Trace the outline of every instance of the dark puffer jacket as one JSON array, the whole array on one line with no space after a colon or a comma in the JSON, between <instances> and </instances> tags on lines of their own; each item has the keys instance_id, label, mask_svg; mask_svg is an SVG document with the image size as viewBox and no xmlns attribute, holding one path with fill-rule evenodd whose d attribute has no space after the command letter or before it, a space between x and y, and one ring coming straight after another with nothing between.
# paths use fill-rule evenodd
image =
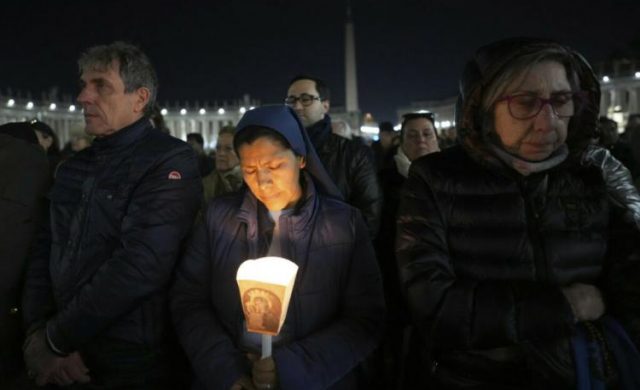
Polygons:
<instances>
[{"instance_id":1,"label":"dark puffer jacket","mask_svg":"<svg viewBox=\"0 0 640 390\"><path fill-rule=\"evenodd\" d=\"M360 210L368 226L369 234L372 239L376 236L379 228L383 197L376 173L376 166L371 149L362 144L334 134L331 130L331 120L328 114L325 118L307 129L309 135L321 161L347 203Z\"/></svg>"},{"instance_id":2,"label":"dark puffer jacket","mask_svg":"<svg viewBox=\"0 0 640 390\"><path fill-rule=\"evenodd\" d=\"M82 351L98 338L114 339L139 345L152 346L162 343L169 323L167 297L169 284L182 241L190 229L201 202L202 188L194 153L186 143L153 129L145 117L108 137L95 140L92 146L61 165L50 195L50 219L47 232L43 232L29 266L24 298L25 324L32 329L46 325L48 333L54 345L63 352Z\"/></svg>"},{"instance_id":3,"label":"dark puffer jacket","mask_svg":"<svg viewBox=\"0 0 640 390\"><path fill-rule=\"evenodd\" d=\"M13 123L0 126L0 341L0 388L3 388L3 379L17 375L22 364L22 341L23 337L21 315L22 309L20 303L25 270L28 254L33 242L37 227L45 211L46 201L45 197L50 185L49 169L46 156L33 133L33 144L3 132L7 129L18 129L23 132L32 131L26 124L20 123Z\"/></svg>"},{"instance_id":4,"label":"dark puffer jacket","mask_svg":"<svg viewBox=\"0 0 640 390\"><path fill-rule=\"evenodd\" d=\"M631 255L640 239L634 222L621 217L626 211L610 200L600 165L580 163L597 114L595 109L585 109L572 119L569 128L570 157L562 164L544 172L522 176L493 156L487 147L486 135L481 130L484 113L479 108L483 85L514 57L552 43L536 41L514 41L482 49L467 67L461 88L459 123L462 144L415 161L406 184L398 219L397 253L402 281L417 331L431 360L433 376L440 385L463 389L470 385L520 389L551 384L571 388L573 368L568 342L574 330L574 317L561 288L575 282L597 285L604 294L608 313L623 321L632 336L639 336L640 293L637 288L640 268ZM599 92L597 81L586 63L577 54L569 52L574 57L582 88L591 92L591 107L597 107Z\"/></svg>"},{"instance_id":5,"label":"dark puffer jacket","mask_svg":"<svg viewBox=\"0 0 640 390\"><path fill-rule=\"evenodd\" d=\"M312 181L307 177L305 195L298 204L294 213L280 217L281 247L283 257L290 259L299 266L285 324L292 341L280 346L274 346L273 353L281 389L356 389L355 367L374 349L381 334L384 315L384 302L380 275L364 222L358 211L342 202L317 193ZM172 313L180 340L190 359L196 376L197 388L228 390L242 375L250 375L250 368L246 353L239 346L243 328L243 316L236 276L239 265L244 261L266 255L274 226L264 206L245 188L242 192L222 195L209 204L204 223L197 228L181 263L172 295Z\"/></svg>"}]
</instances>

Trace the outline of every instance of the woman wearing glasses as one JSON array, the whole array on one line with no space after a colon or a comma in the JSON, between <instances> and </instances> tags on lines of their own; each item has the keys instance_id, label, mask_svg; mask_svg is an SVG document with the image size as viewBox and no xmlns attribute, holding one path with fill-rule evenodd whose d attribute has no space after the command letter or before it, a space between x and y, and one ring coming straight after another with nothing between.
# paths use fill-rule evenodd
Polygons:
<instances>
[{"instance_id":1,"label":"woman wearing glasses","mask_svg":"<svg viewBox=\"0 0 640 390\"><path fill-rule=\"evenodd\" d=\"M600 94L599 84L591 68L580 54L555 42L533 39L509 39L480 48L466 67L462 79L456 120L461 144L413 162L398 215L397 253L403 287L425 358L422 372L429 372L428 380L435 389L490 389L587 388L598 385L631 388L637 384L637 347L640 336L640 268L637 255L638 229L628 211L639 204L626 204L612 201L606 180L611 173L603 172L603 164L593 162L594 150L588 146L596 125Z\"/></svg>"}]
</instances>

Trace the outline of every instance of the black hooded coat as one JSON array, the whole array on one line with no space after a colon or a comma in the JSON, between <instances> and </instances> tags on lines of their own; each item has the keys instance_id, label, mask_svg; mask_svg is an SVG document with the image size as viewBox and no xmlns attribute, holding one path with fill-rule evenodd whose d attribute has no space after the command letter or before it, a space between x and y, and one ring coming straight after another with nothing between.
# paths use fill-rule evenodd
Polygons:
<instances>
[{"instance_id":1,"label":"black hooded coat","mask_svg":"<svg viewBox=\"0 0 640 390\"><path fill-rule=\"evenodd\" d=\"M598 82L586 61L574 51L549 41L514 38L481 48L467 65L461 84L457 120L461 144L413 162L404 191L398 218L397 253L402 283L416 330L427 358L435 388L492 388L525 389L551 385L555 388L572 388L574 372L569 341L575 329L573 312L561 289L573 283L593 284L602 291L608 313L621 321L637 344L639 340L640 290L637 286L640 269L636 256L639 236L637 226L623 216L628 211L609 198L601 166L584 163L582 158L595 125L600 94ZM485 124L490 114L482 110L480 102L485 88L515 57L549 47L564 51L579 79L579 88L587 93L589 102L570 121L567 141L569 156L564 162L548 170L523 176L492 154Z\"/></svg>"}]
</instances>

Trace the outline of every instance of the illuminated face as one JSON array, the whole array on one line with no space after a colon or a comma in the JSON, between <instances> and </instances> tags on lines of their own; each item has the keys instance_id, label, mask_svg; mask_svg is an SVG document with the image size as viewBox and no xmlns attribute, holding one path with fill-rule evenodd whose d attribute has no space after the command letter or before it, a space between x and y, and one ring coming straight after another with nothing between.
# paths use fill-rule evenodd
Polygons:
<instances>
[{"instance_id":1,"label":"illuminated face","mask_svg":"<svg viewBox=\"0 0 640 390\"><path fill-rule=\"evenodd\" d=\"M435 129L432 122L425 118L415 118L406 122L403 132L402 149L411 162L412 161L427 154L439 151L439 147Z\"/></svg>"},{"instance_id":2,"label":"illuminated face","mask_svg":"<svg viewBox=\"0 0 640 390\"><path fill-rule=\"evenodd\" d=\"M291 149L286 148L269 137L260 137L250 144L242 144L238 150L244 180L253 194L268 210L275 211L292 208L302 195L302 189L299 181L300 171L305 165L304 159L295 155Z\"/></svg>"},{"instance_id":3,"label":"illuminated face","mask_svg":"<svg viewBox=\"0 0 640 390\"><path fill-rule=\"evenodd\" d=\"M507 101L501 101L496 104L494 109L495 129L504 149L510 153L530 161L541 161L548 157L566 141L568 125L570 118L559 118L549 104L545 104L537 115L529 119L516 119L510 113ZM542 98L548 99L554 95L570 93L572 91L563 65L555 61L545 61L535 65L522 76L516 79L505 91L505 96L513 96L521 94L530 94Z\"/></svg>"},{"instance_id":4,"label":"illuminated face","mask_svg":"<svg viewBox=\"0 0 640 390\"><path fill-rule=\"evenodd\" d=\"M86 133L99 137L105 136L114 133L138 120L142 115L149 98L149 90L145 88L139 88L135 91L126 93L124 83L119 73L119 63L115 60L109 68L103 71L95 69L85 69L81 75L80 86L81 90L78 96L77 100L84 110L85 128Z\"/></svg>"},{"instance_id":5,"label":"illuminated face","mask_svg":"<svg viewBox=\"0 0 640 390\"><path fill-rule=\"evenodd\" d=\"M237 156L233 147L233 135L228 133L224 133L219 135L216 146L216 153L215 158L216 164L216 168L218 171L225 172L231 170L239 164L239 160Z\"/></svg>"},{"instance_id":6,"label":"illuminated face","mask_svg":"<svg viewBox=\"0 0 640 390\"><path fill-rule=\"evenodd\" d=\"M299 117L302 123L305 127L309 127L323 119L329 108L329 101L316 99L309 105L305 107L299 100L292 107ZM302 79L295 82L290 86L287 93L287 97L299 97L304 94L323 99L325 98L319 95L314 81L306 79Z\"/></svg>"}]
</instances>

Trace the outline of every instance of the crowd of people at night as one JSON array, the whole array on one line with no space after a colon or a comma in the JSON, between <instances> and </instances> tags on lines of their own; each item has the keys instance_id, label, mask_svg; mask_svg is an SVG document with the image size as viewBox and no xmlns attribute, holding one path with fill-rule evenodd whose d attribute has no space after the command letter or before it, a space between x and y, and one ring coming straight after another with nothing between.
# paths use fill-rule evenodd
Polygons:
<instances>
[{"instance_id":1,"label":"crowd of people at night","mask_svg":"<svg viewBox=\"0 0 640 390\"><path fill-rule=\"evenodd\" d=\"M454 128L437 129L433 112L405 113L398 132L390 122L379 123L379 139L370 145L344 120L331 121L331 88L316 75L298 74L282 87L283 103L248 109L237 124L219 129L213 158L199 133L188 133L186 142L170 135L155 104L159 83L152 62L139 47L121 41L89 48L80 55L78 65L80 85L77 100L83 111L86 131L60 150L55 130L39 119L0 125L0 389L284 389L350 389L640 389L640 115L631 115L621 135L616 122L600 116L600 84L588 61L574 49L548 39L512 38L490 43L471 54L461 76ZM269 355L262 354L260 337L249 331L235 274L243 261L267 256L285 257L299 267L284 321Z\"/></svg>"}]
</instances>

